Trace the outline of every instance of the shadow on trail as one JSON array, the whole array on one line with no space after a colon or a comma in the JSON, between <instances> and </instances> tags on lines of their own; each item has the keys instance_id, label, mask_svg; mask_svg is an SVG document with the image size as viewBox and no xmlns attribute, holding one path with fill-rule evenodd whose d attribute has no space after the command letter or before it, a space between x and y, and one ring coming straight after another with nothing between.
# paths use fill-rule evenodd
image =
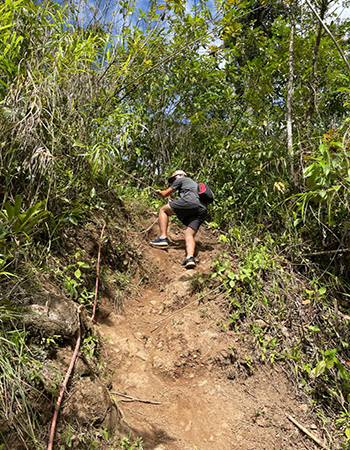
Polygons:
<instances>
[{"instance_id":1,"label":"shadow on trail","mask_svg":"<svg viewBox=\"0 0 350 450\"><path fill-rule=\"evenodd\" d=\"M204 244L200 241L197 241L196 244L195 252L195 256L197 256L199 252L210 252L214 250L213 246L209 244ZM171 239L171 241L170 248L174 248L176 250L181 250L185 251L186 249L185 241L184 239L180 239L176 240L175 239Z\"/></svg>"},{"instance_id":2,"label":"shadow on trail","mask_svg":"<svg viewBox=\"0 0 350 450\"><path fill-rule=\"evenodd\" d=\"M137 436L141 436L143 441L143 450L152 450L159 445L163 444L165 446L170 443L176 441L176 439L171 437L165 431L161 429L157 429L146 431L144 429L130 428L135 434Z\"/></svg>"}]
</instances>

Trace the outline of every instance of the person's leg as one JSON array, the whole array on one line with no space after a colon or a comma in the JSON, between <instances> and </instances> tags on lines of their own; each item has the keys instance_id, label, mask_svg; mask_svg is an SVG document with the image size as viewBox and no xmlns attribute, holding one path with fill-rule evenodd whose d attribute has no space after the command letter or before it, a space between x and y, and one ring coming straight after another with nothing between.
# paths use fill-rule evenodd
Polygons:
<instances>
[{"instance_id":1,"label":"person's leg","mask_svg":"<svg viewBox=\"0 0 350 450\"><path fill-rule=\"evenodd\" d=\"M169 219L169 215L170 216L175 214L170 207L168 203L160 209L159 214L158 220L160 231L160 237L162 238L166 238L167 236L167 231Z\"/></svg>"},{"instance_id":2,"label":"person's leg","mask_svg":"<svg viewBox=\"0 0 350 450\"><path fill-rule=\"evenodd\" d=\"M198 231L188 226L185 231L186 252L186 258L192 257L194 256L195 246L195 239L194 239L197 232Z\"/></svg>"}]
</instances>

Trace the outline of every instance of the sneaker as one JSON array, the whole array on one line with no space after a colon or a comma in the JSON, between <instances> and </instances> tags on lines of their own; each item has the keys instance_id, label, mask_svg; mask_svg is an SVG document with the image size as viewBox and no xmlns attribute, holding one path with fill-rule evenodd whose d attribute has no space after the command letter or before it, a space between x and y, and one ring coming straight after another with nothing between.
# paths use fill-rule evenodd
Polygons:
<instances>
[{"instance_id":1,"label":"sneaker","mask_svg":"<svg viewBox=\"0 0 350 450\"><path fill-rule=\"evenodd\" d=\"M195 268L196 264L193 257L189 257L185 259L182 265L187 269Z\"/></svg>"},{"instance_id":2,"label":"sneaker","mask_svg":"<svg viewBox=\"0 0 350 450\"><path fill-rule=\"evenodd\" d=\"M166 238L161 238L159 235L155 240L151 241L150 240L150 245L160 247L168 247L168 239Z\"/></svg>"}]
</instances>

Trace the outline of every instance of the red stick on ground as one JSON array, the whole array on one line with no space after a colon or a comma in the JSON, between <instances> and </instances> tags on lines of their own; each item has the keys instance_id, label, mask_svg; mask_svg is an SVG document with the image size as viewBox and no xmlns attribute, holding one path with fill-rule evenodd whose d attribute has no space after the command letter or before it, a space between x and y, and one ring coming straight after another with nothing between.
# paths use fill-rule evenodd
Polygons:
<instances>
[{"instance_id":1,"label":"red stick on ground","mask_svg":"<svg viewBox=\"0 0 350 450\"><path fill-rule=\"evenodd\" d=\"M80 305L77 309L78 319L79 325L78 332L78 336L74 352L72 357L71 362L69 367L58 397L53 418L50 433L48 446L47 450L53 450L53 445L56 425L61 404L65 390L76 360L80 346L81 339L80 318L80 313L83 306L84 305Z\"/></svg>"}]
</instances>

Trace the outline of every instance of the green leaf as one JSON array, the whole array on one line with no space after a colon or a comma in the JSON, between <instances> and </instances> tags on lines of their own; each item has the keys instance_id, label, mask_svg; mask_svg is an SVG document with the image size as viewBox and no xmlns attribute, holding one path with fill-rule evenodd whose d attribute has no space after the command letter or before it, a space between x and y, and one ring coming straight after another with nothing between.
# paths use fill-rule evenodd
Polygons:
<instances>
[{"instance_id":1,"label":"green leaf","mask_svg":"<svg viewBox=\"0 0 350 450\"><path fill-rule=\"evenodd\" d=\"M309 324L307 328L311 331L317 332L321 331L319 327L310 325Z\"/></svg>"},{"instance_id":2,"label":"green leaf","mask_svg":"<svg viewBox=\"0 0 350 450\"><path fill-rule=\"evenodd\" d=\"M88 263L79 261L78 264L80 267L86 268L90 268L90 265Z\"/></svg>"},{"instance_id":3,"label":"green leaf","mask_svg":"<svg viewBox=\"0 0 350 450\"><path fill-rule=\"evenodd\" d=\"M74 272L76 277L79 279L81 277L82 273L80 269L79 268Z\"/></svg>"},{"instance_id":4,"label":"green leaf","mask_svg":"<svg viewBox=\"0 0 350 450\"><path fill-rule=\"evenodd\" d=\"M322 374L323 374L326 369L326 361L322 360L316 365L312 372L313 374L316 378Z\"/></svg>"},{"instance_id":5,"label":"green leaf","mask_svg":"<svg viewBox=\"0 0 350 450\"><path fill-rule=\"evenodd\" d=\"M313 173L316 167L315 164L311 164L311 165L307 167L303 170L303 174L304 178L306 178L310 177Z\"/></svg>"},{"instance_id":6,"label":"green leaf","mask_svg":"<svg viewBox=\"0 0 350 450\"><path fill-rule=\"evenodd\" d=\"M0 27L0 31L13 26L12 22L11 24L10 24Z\"/></svg>"},{"instance_id":7,"label":"green leaf","mask_svg":"<svg viewBox=\"0 0 350 450\"><path fill-rule=\"evenodd\" d=\"M22 199L20 195L17 195L15 198L14 215L16 217L18 217L20 213L22 201Z\"/></svg>"},{"instance_id":8,"label":"green leaf","mask_svg":"<svg viewBox=\"0 0 350 450\"><path fill-rule=\"evenodd\" d=\"M14 217L14 207L12 206L10 201L7 201L5 205L5 207L9 221L10 220Z\"/></svg>"},{"instance_id":9,"label":"green leaf","mask_svg":"<svg viewBox=\"0 0 350 450\"><path fill-rule=\"evenodd\" d=\"M328 176L331 168L330 164L322 164L322 169L325 175Z\"/></svg>"},{"instance_id":10,"label":"green leaf","mask_svg":"<svg viewBox=\"0 0 350 450\"><path fill-rule=\"evenodd\" d=\"M76 141L73 143L73 147L86 148L86 145L80 142Z\"/></svg>"},{"instance_id":11,"label":"green leaf","mask_svg":"<svg viewBox=\"0 0 350 450\"><path fill-rule=\"evenodd\" d=\"M235 273L231 271L228 271L227 274L228 278L232 280L233 280L237 277L235 277Z\"/></svg>"},{"instance_id":12,"label":"green leaf","mask_svg":"<svg viewBox=\"0 0 350 450\"><path fill-rule=\"evenodd\" d=\"M9 276L13 277L18 278L18 276L14 274L7 272L0 272L0 276L5 275L3 276L11 277Z\"/></svg>"}]
</instances>

